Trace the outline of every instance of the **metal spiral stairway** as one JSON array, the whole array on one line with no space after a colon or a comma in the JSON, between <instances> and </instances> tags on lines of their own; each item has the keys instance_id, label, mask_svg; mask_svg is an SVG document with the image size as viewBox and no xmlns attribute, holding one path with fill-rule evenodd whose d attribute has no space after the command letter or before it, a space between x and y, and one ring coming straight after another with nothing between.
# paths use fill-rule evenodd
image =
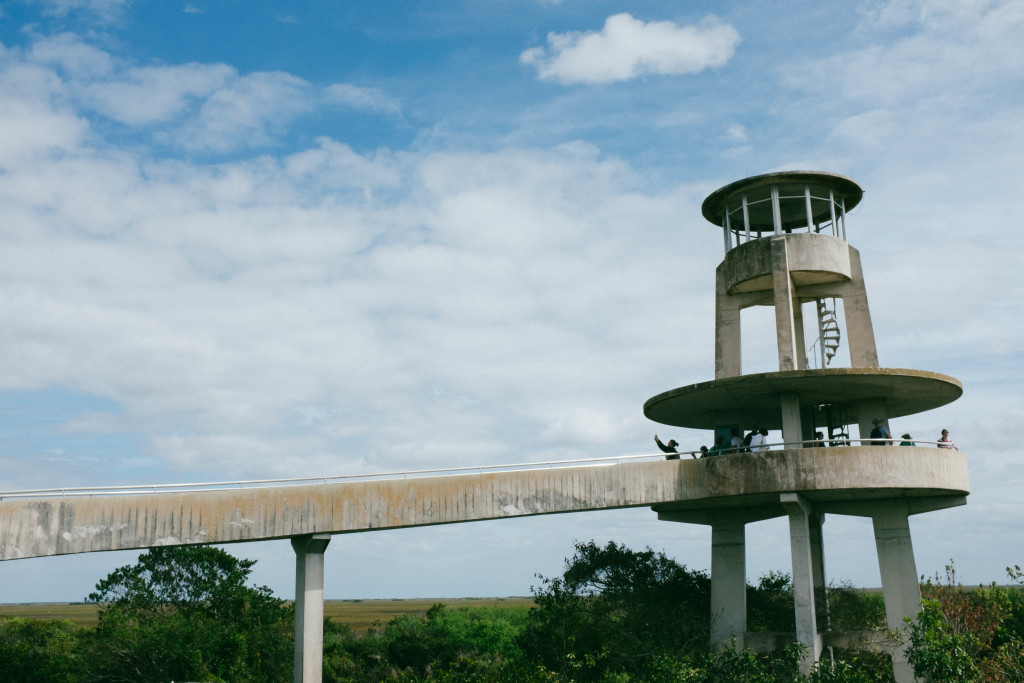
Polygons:
<instances>
[{"instance_id":1,"label":"metal spiral stairway","mask_svg":"<svg viewBox=\"0 0 1024 683\"><path fill-rule=\"evenodd\" d=\"M841 339L839 324L836 318L835 311L828 308L824 299L818 299L817 303L819 334L822 367L827 366L838 351ZM833 310L835 305L833 302Z\"/></svg>"}]
</instances>

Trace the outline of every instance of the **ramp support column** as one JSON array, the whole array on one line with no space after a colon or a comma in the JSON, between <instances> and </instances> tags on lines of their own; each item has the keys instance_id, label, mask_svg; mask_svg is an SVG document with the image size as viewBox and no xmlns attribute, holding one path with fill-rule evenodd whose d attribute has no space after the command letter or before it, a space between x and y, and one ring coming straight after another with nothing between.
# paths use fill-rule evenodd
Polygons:
<instances>
[{"instance_id":1,"label":"ramp support column","mask_svg":"<svg viewBox=\"0 0 1024 683\"><path fill-rule=\"evenodd\" d=\"M293 674L295 683L321 683L323 662L323 627L324 609L323 596L324 574L324 552L332 536L325 534L294 536L290 542L296 554L295 633L294 664Z\"/></svg>"},{"instance_id":2,"label":"ramp support column","mask_svg":"<svg viewBox=\"0 0 1024 683\"><path fill-rule=\"evenodd\" d=\"M878 503L872 518L887 617L887 625L890 630L905 632L904 618L914 619L920 609L921 595L910 534L907 503L902 501L886 501ZM915 674L907 661L904 648L893 652L893 670L896 683L913 683Z\"/></svg>"}]
</instances>

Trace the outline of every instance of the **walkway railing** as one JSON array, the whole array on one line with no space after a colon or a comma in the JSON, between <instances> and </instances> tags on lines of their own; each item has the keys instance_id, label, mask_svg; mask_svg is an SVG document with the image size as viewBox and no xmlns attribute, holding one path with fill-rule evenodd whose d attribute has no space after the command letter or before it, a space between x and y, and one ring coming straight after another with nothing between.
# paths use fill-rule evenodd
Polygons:
<instances>
[{"instance_id":1,"label":"walkway railing","mask_svg":"<svg viewBox=\"0 0 1024 683\"><path fill-rule=\"evenodd\" d=\"M344 482L412 479L436 476L453 476L491 472L525 471L584 466L589 467L618 465L624 462L639 462L665 459L666 454L658 453L509 464L431 469L384 473L212 482L133 485L98 487L67 487L0 492L0 499L69 497L74 496L114 496L247 489L340 483ZM822 442L830 447L886 445L883 439L827 439ZM779 442L766 444L762 450L767 451L794 448L812 447L819 442L814 439L797 442ZM913 446L951 448L951 444L926 441L914 441ZM703 457L701 450L679 452L680 459ZM731 447L716 453L710 451L705 457L716 457L735 454ZM900 445L900 439L894 439L890 445Z\"/></svg>"},{"instance_id":2,"label":"walkway railing","mask_svg":"<svg viewBox=\"0 0 1024 683\"><path fill-rule=\"evenodd\" d=\"M0 492L0 500L7 498L34 498L76 496L131 495L262 488L278 486L321 485L353 481L373 481L411 479L435 476L445 476L491 472L539 470L579 466L609 466L627 462L658 460L665 457L659 453L537 462L418 470L411 471L327 476L193 483L157 484L98 487L69 487Z\"/></svg>"}]
</instances>

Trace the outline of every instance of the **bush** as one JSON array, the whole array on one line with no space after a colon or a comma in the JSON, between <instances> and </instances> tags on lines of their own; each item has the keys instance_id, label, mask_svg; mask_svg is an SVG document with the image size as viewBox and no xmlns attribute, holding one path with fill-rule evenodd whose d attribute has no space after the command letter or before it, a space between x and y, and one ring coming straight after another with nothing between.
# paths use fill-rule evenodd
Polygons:
<instances>
[{"instance_id":1,"label":"bush","mask_svg":"<svg viewBox=\"0 0 1024 683\"><path fill-rule=\"evenodd\" d=\"M255 561L237 559L221 549L205 546L156 547L141 555L137 564L119 568L98 583L88 600L105 605L100 611L95 646L90 657L95 679L112 681L179 680L280 681L291 677L293 645L292 636L294 611L265 587L252 588L245 585Z\"/></svg>"},{"instance_id":2,"label":"bush","mask_svg":"<svg viewBox=\"0 0 1024 683\"><path fill-rule=\"evenodd\" d=\"M917 677L927 683L950 681L1024 681L1024 634L1019 630L1024 621L1024 599L1019 588L1007 589L994 585L967 590L957 581L955 569L952 563L946 567L945 583L938 576L922 585L923 605L917 619L911 624L908 657ZM1020 580L1011 568L1010 577Z\"/></svg>"},{"instance_id":3,"label":"bush","mask_svg":"<svg viewBox=\"0 0 1024 683\"><path fill-rule=\"evenodd\" d=\"M67 620L42 621L16 617L12 618L0 617L0 681L17 681L21 683L75 683L86 680L81 673L84 667L81 654L86 636L84 630Z\"/></svg>"}]
</instances>

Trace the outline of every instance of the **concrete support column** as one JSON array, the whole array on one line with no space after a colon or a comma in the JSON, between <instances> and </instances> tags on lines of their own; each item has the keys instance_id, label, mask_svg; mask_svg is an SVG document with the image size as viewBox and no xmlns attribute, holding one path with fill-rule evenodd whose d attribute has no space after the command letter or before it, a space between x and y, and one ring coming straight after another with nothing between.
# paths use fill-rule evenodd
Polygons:
<instances>
[{"instance_id":1,"label":"concrete support column","mask_svg":"<svg viewBox=\"0 0 1024 683\"><path fill-rule=\"evenodd\" d=\"M738 376L742 373L741 350L741 310L737 300L729 295L726 288L724 266L719 266L716 272L716 316L715 339L715 379Z\"/></svg>"},{"instance_id":2,"label":"concrete support column","mask_svg":"<svg viewBox=\"0 0 1024 683\"><path fill-rule=\"evenodd\" d=\"M295 683L321 683L323 662L323 625L324 611L323 594L324 572L324 552L330 540L331 535L306 535L290 539L296 554L295 642L293 675Z\"/></svg>"},{"instance_id":3,"label":"concrete support column","mask_svg":"<svg viewBox=\"0 0 1024 683\"><path fill-rule=\"evenodd\" d=\"M846 328L848 346L851 358L851 368L864 367L878 368L879 364L862 268L858 250L850 247L851 280L848 284L842 299Z\"/></svg>"},{"instance_id":4,"label":"concrete support column","mask_svg":"<svg viewBox=\"0 0 1024 683\"><path fill-rule=\"evenodd\" d=\"M872 518L885 604L888 629L905 631L905 618L915 618L920 609L921 602L920 585L914 558L908 519L909 509L906 502L895 500L876 503ZM905 651L893 652L893 671L897 683L914 683L913 671L906 659Z\"/></svg>"},{"instance_id":5,"label":"concrete support column","mask_svg":"<svg viewBox=\"0 0 1024 683\"><path fill-rule=\"evenodd\" d=\"M812 577L817 628L819 632L828 630L830 622L826 588L826 573L824 561L824 549L822 528L824 523L824 513L814 513L809 516L808 524L812 567Z\"/></svg>"},{"instance_id":6,"label":"concrete support column","mask_svg":"<svg viewBox=\"0 0 1024 683\"><path fill-rule=\"evenodd\" d=\"M782 418L782 423L783 441L788 444L787 448L794 448L801 447L795 444L803 439L803 432L799 398L797 394L790 393L781 395L780 399Z\"/></svg>"},{"instance_id":7,"label":"concrete support column","mask_svg":"<svg viewBox=\"0 0 1024 683\"><path fill-rule=\"evenodd\" d=\"M794 332L794 345L797 353L796 360L797 369L807 369L806 340L804 326L804 320L800 303L799 297L795 297L793 302Z\"/></svg>"},{"instance_id":8,"label":"concrete support column","mask_svg":"<svg viewBox=\"0 0 1024 683\"><path fill-rule=\"evenodd\" d=\"M745 521L731 515L723 514L712 517L711 588L711 646L716 650L731 646L731 641L735 636L737 649L744 648L747 625L745 550Z\"/></svg>"},{"instance_id":9,"label":"concrete support column","mask_svg":"<svg viewBox=\"0 0 1024 683\"><path fill-rule=\"evenodd\" d=\"M780 499L789 516L795 620L797 641L807 647L808 655L801 663L801 671L806 674L820 658L822 648L820 636L818 632L815 602L814 567L811 527L811 517L813 513L810 503L796 493L781 493Z\"/></svg>"},{"instance_id":10,"label":"concrete support column","mask_svg":"<svg viewBox=\"0 0 1024 683\"><path fill-rule=\"evenodd\" d=\"M789 270L787 246L785 237L772 237L771 242L771 255L773 275L774 306L775 312L779 363L779 371L797 370L798 353L795 345L796 339L794 324L794 289Z\"/></svg>"}]
</instances>

